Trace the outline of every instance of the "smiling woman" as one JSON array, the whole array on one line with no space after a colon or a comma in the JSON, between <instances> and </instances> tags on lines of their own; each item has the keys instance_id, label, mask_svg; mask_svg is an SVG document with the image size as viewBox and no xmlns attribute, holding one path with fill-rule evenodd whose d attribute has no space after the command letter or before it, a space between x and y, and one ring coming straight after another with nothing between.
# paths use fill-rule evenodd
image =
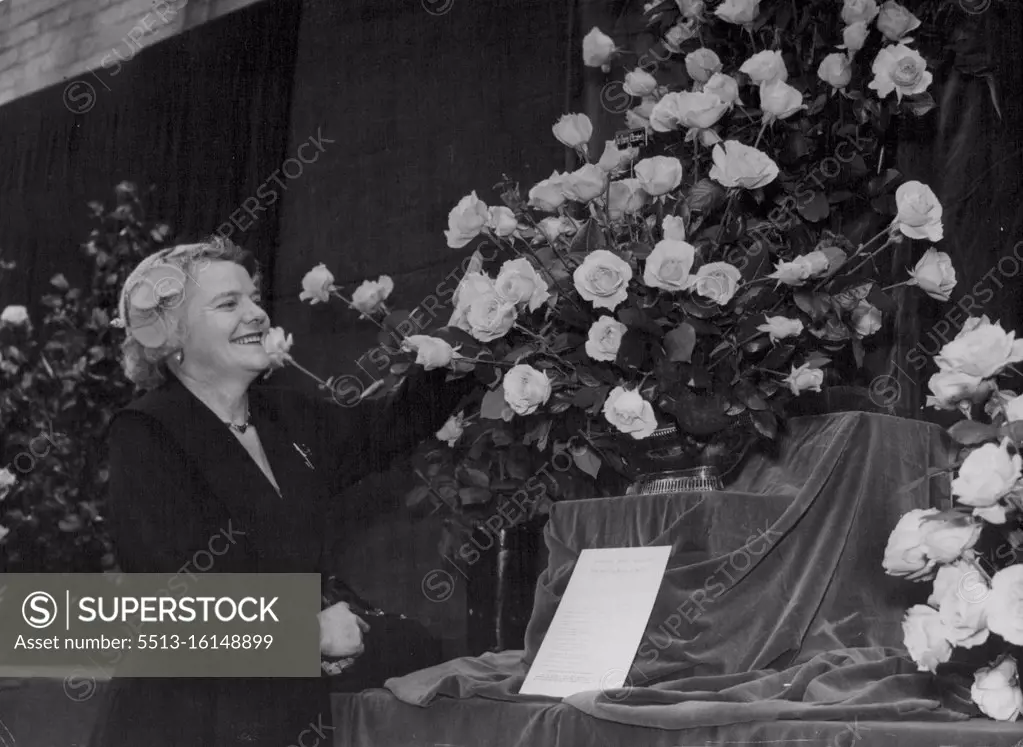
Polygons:
<instances>
[{"instance_id":1,"label":"smiling woman","mask_svg":"<svg viewBox=\"0 0 1023 747\"><path fill-rule=\"evenodd\" d=\"M444 370L426 373L417 367L385 410L369 403L346 409L261 383L273 362L263 346L271 323L260 305L258 270L243 250L223 239L166 249L144 260L124 285L119 310L128 337L123 346L126 375L148 392L116 415L110 426L110 488L107 519L121 570L179 577L183 573L319 573L323 579L320 646L326 671L341 671L338 677L308 680L116 680L92 744L98 747L125 747L151 743L154 732L179 745L289 745L306 724L330 718L328 688L349 690L382 685L386 678L438 663L441 649L418 624L401 616L381 614L335 577L325 550L338 491L387 464L441 427L468 388L444 386ZM138 713L160 714L159 723L140 721ZM226 528L233 539L225 546L220 540Z\"/></svg>"}]
</instances>

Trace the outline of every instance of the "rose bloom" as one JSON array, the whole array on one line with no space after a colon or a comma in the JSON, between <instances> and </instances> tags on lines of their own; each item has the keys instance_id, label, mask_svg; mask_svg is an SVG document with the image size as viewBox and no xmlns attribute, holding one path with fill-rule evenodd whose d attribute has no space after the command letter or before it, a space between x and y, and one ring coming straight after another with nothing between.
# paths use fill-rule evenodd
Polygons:
<instances>
[{"instance_id":1,"label":"rose bloom","mask_svg":"<svg viewBox=\"0 0 1023 747\"><path fill-rule=\"evenodd\" d=\"M453 307L457 309L464 309L479 296L495 291L493 280L489 276L476 272L465 274L456 288L451 301Z\"/></svg>"},{"instance_id":2,"label":"rose bloom","mask_svg":"<svg viewBox=\"0 0 1023 747\"><path fill-rule=\"evenodd\" d=\"M632 277L632 270L628 263L610 251L600 249L590 252L573 274L574 285L581 296L596 308L605 308L612 311L627 299L628 291L628 283Z\"/></svg>"},{"instance_id":3,"label":"rose bloom","mask_svg":"<svg viewBox=\"0 0 1023 747\"><path fill-rule=\"evenodd\" d=\"M928 604L936 608L940 606L941 600L949 594L957 594L972 602L981 603L985 601L989 595L990 590L984 578L972 563L964 560L959 560L950 564L940 566L937 570L933 583L932 593L928 599Z\"/></svg>"},{"instance_id":4,"label":"rose bloom","mask_svg":"<svg viewBox=\"0 0 1023 747\"><path fill-rule=\"evenodd\" d=\"M888 0L882 6L877 21L877 28L889 41L896 42L921 25L921 21L903 6L893 0Z\"/></svg>"},{"instance_id":5,"label":"rose bloom","mask_svg":"<svg viewBox=\"0 0 1023 747\"><path fill-rule=\"evenodd\" d=\"M862 21L848 25L843 32L843 45L840 45L852 54L862 49L869 33L867 23Z\"/></svg>"},{"instance_id":6,"label":"rose bloom","mask_svg":"<svg viewBox=\"0 0 1023 747\"><path fill-rule=\"evenodd\" d=\"M801 287L810 276L810 266L808 263L795 261L780 261L775 264L775 271L766 277L776 280L778 284L785 284L794 287Z\"/></svg>"},{"instance_id":7,"label":"rose bloom","mask_svg":"<svg viewBox=\"0 0 1023 747\"><path fill-rule=\"evenodd\" d=\"M986 316L978 318L969 318L955 339L943 346L935 360L941 371L956 371L985 379L990 378L1001 372L1006 366L1023 360L1023 340L1016 342L1014 332L1006 333L999 324L992 324Z\"/></svg>"},{"instance_id":8,"label":"rose bloom","mask_svg":"<svg viewBox=\"0 0 1023 747\"><path fill-rule=\"evenodd\" d=\"M904 643L911 657L918 666L919 671L935 671L938 664L946 662L951 658L952 647L947 638L949 633L941 621L938 611L926 605L915 605L908 610L903 622Z\"/></svg>"},{"instance_id":9,"label":"rose bloom","mask_svg":"<svg viewBox=\"0 0 1023 747\"><path fill-rule=\"evenodd\" d=\"M804 331L804 325L799 319L792 319L782 316L773 316L766 319L766 323L758 326L758 331L767 333L771 341L775 342L781 339L798 336Z\"/></svg>"},{"instance_id":10,"label":"rose bloom","mask_svg":"<svg viewBox=\"0 0 1023 747\"><path fill-rule=\"evenodd\" d=\"M638 440L650 436L657 428L656 418L651 404L642 398L639 392L618 386L610 392L603 406L603 412L606 419L620 431L628 434Z\"/></svg>"},{"instance_id":11,"label":"rose bloom","mask_svg":"<svg viewBox=\"0 0 1023 747\"><path fill-rule=\"evenodd\" d=\"M991 593L987 601L986 609L989 629L1013 645L1023 645L1023 565L1016 564L1000 570L993 576L991 583Z\"/></svg>"},{"instance_id":12,"label":"rose bloom","mask_svg":"<svg viewBox=\"0 0 1023 747\"><path fill-rule=\"evenodd\" d=\"M704 0L676 0L676 3L683 17L688 18L699 18L702 14L704 10Z\"/></svg>"},{"instance_id":13,"label":"rose bloom","mask_svg":"<svg viewBox=\"0 0 1023 747\"><path fill-rule=\"evenodd\" d=\"M752 23L756 18L759 12L759 0L727 0L717 7L713 14L730 23L737 24L745 24Z\"/></svg>"},{"instance_id":14,"label":"rose bloom","mask_svg":"<svg viewBox=\"0 0 1023 747\"><path fill-rule=\"evenodd\" d=\"M653 75L640 68L638 68L626 74L624 81L623 87L626 93L631 96L642 97L652 94L657 87L657 82Z\"/></svg>"},{"instance_id":15,"label":"rose bloom","mask_svg":"<svg viewBox=\"0 0 1023 747\"><path fill-rule=\"evenodd\" d=\"M289 351L293 344L293 340L292 335L288 334L280 327L269 328L263 339L263 346L264 350L270 359L273 366L283 366L286 361L290 359Z\"/></svg>"},{"instance_id":16,"label":"rose bloom","mask_svg":"<svg viewBox=\"0 0 1023 747\"><path fill-rule=\"evenodd\" d=\"M942 206L934 193L928 186L916 181L903 183L896 191L897 215L893 223L901 233L912 239L926 239L933 242L943 239Z\"/></svg>"},{"instance_id":17,"label":"rose bloom","mask_svg":"<svg viewBox=\"0 0 1023 747\"><path fill-rule=\"evenodd\" d=\"M625 116L626 125L628 129L643 129L649 132L653 129L650 124L649 118L643 115L641 110L639 107L626 111Z\"/></svg>"},{"instance_id":18,"label":"rose bloom","mask_svg":"<svg viewBox=\"0 0 1023 747\"><path fill-rule=\"evenodd\" d=\"M515 413L522 415L529 415L536 411L540 405L545 404L551 395L552 387L550 379L542 372L527 364L518 364L507 371L502 382L505 400Z\"/></svg>"},{"instance_id":19,"label":"rose bloom","mask_svg":"<svg viewBox=\"0 0 1023 747\"><path fill-rule=\"evenodd\" d=\"M763 83L760 87L760 105L768 122L787 118L804 108L802 94L796 89L781 80L775 80L770 82Z\"/></svg>"},{"instance_id":20,"label":"rose bloom","mask_svg":"<svg viewBox=\"0 0 1023 747\"><path fill-rule=\"evenodd\" d=\"M923 527L923 536L922 541L927 557L939 563L950 563L956 561L968 550L972 549L980 537L982 526L979 522L971 521L964 523L960 523L945 521L925 521Z\"/></svg>"},{"instance_id":21,"label":"rose bloom","mask_svg":"<svg viewBox=\"0 0 1023 747\"><path fill-rule=\"evenodd\" d=\"M856 333L862 337L867 337L878 331L882 325L882 315L880 310L865 300L861 300L854 308L851 313L852 326Z\"/></svg>"},{"instance_id":22,"label":"rose bloom","mask_svg":"<svg viewBox=\"0 0 1023 747\"><path fill-rule=\"evenodd\" d=\"M777 164L763 152L737 141L730 140L721 145L715 145L712 154L714 165L710 171L710 177L726 188L739 187L747 189L756 189L771 183L778 176L779 170Z\"/></svg>"},{"instance_id":23,"label":"rose bloom","mask_svg":"<svg viewBox=\"0 0 1023 747\"><path fill-rule=\"evenodd\" d=\"M468 332L476 339L482 342L489 342L504 336L510 329L517 318L517 314L515 305L504 300L494 290L475 297L461 312L458 326Z\"/></svg>"},{"instance_id":24,"label":"rose bloom","mask_svg":"<svg viewBox=\"0 0 1023 747\"><path fill-rule=\"evenodd\" d=\"M959 371L939 371L930 377L929 386L932 394L927 397L926 406L942 410L950 410L957 409L959 403L965 401L976 402L985 399L991 390L992 385L981 378L960 372Z\"/></svg>"},{"instance_id":25,"label":"rose bloom","mask_svg":"<svg viewBox=\"0 0 1023 747\"><path fill-rule=\"evenodd\" d=\"M1017 396L1005 403L1004 410L1007 422L1011 422L1023 420L1023 396Z\"/></svg>"},{"instance_id":26,"label":"rose bloom","mask_svg":"<svg viewBox=\"0 0 1023 747\"><path fill-rule=\"evenodd\" d=\"M463 413L459 412L457 415L453 415L447 420L442 428L436 432L435 436L438 440L445 441L449 447L453 447L459 438L463 435L465 423Z\"/></svg>"},{"instance_id":27,"label":"rose bloom","mask_svg":"<svg viewBox=\"0 0 1023 747\"><path fill-rule=\"evenodd\" d=\"M851 82L852 72L850 58L844 53L833 53L825 57L818 69L818 75L820 79L834 88L839 89L846 87Z\"/></svg>"},{"instance_id":28,"label":"rose bloom","mask_svg":"<svg viewBox=\"0 0 1023 747\"><path fill-rule=\"evenodd\" d=\"M700 83L705 83L716 73L721 71L722 63L719 57L713 50L706 48L700 48L688 54L685 58L685 68L692 79Z\"/></svg>"},{"instance_id":29,"label":"rose bloom","mask_svg":"<svg viewBox=\"0 0 1023 747\"><path fill-rule=\"evenodd\" d=\"M985 715L993 719L1003 721L1016 721L1023 710L1023 693L1020 689L1016 659L1009 655L1004 655L995 666L981 668L975 674L975 680L971 688L971 699Z\"/></svg>"},{"instance_id":30,"label":"rose bloom","mask_svg":"<svg viewBox=\"0 0 1023 747\"><path fill-rule=\"evenodd\" d=\"M615 361L621 344L622 338L627 331L627 326L604 314L600 319L591 326L588 332L588 338L585 344L585 351L590 358L600 361Z\"/></svg>"},{"instance_id":31,"label":"rose bloom","mask_svg":"<svg viewBox=\"0 0 1023 747\"><path fill-rule=\"evenodd\" d=\"M809 277L817 277L827 272L830 268L831 263L827 254L820 250L814 250L804 255L797 256L793 261L793 263L806 268Z\"/></svg>"},{"instance_id":32,"label":"rose bloom","mask_svg":"<svg viewBox=\"0 0 1023 747\"><path fill-rule=\"evenodd\" d=\"M449 229L445 231L448 248L462 248L478 235L485 226L489 218L489 212L487 206L477 196L474 190L470 195L464 196L450 212L448 218Z\"/></svg>"},{"instance_id":33,"label":"rose bloom","mask_svg":"<svg viewBox=\"0 0 1023 747\"><path fill-rule=\"evenodd\" d=\"M843 22L847 25L863 22L864 23L869 23L878 15L879 11L877 4L875 0L844 0L844 3L841 15Z\"/></svg>"},{"instance_id":34,"label":"rose bloom","mask_svg":"<svg viewBox=\"0 0 1023 747\"><path fill-rule=\"evenodd\" d=\"M634 171L642 189L651 196L659 196L667 193L678 187L681 182L683 171L682 163L676 158L665 156L655 156L641 160L636 165Z\"/></svg>"},{"instance_id":35,"label":"rose bloom","mask_svg":"<svg viewBox=\"0 0 1023 747\"><path fill-rule=\"evenodd\" d=\"M607 189L607 175L597 164L586 164L577 170L565 175L561 184L563 192L567 198L577 202L586 203L601 195Z\"/></svg>"},{"instance_id":36,"label":"rose bloom","mask_svg":"<svg viewBox=\"0 0 1023 747\"><path fill-rule=\"evenodd\" d=\"M588 67L605 67L616 50L613 39L602 32L597 27L593 27L583 39L583 55L584 65Z\"/></svg>"},{"instance_id":37,"label":"rose bloom","mask_svg":"<svg viewBox=\"0 0 1023 747\"><path fill-rule=\"evenodd\" d=\"M561 186L566 176L554 171L550 177L535 184L528 193L528 205L545 212L554 212L567 200Z\"/></svg>"},{"instance_id":38,"label":"rose bloom","mask_svg":"<svg viewBox=\"0 0 1023 747\"><path fill-rule=\"evenodd\" d=\"M986 600L963 592L958 587L945 592L939 603L939 618L947 630L947 638L952 645L964 648L972 648L986 642L989 637L989 631L986 624ZM966 577L967 582L974 580Z\"/></svg>"},{"instance_id":39,"label":"rose bloom","mask_svg":"<svg viewBox=\"0 0 1023 747\"><path fill-rule=\"evenodd\" d=\"M588 144L593 131L592 123L586 114L577 113L563 115L552 127L553 134L561 143L571 148L584 147Z\"/></svg>"},{"instance_id":40,"label":"rose bloom","mask_svg":"<svg viewBox=\"0 0 1023 747\"><path fill-rule=\"evenodd\" d=\"M690 272L695 260L695 247L683 241L666 239L657 243L646 260L643 278L644 285L672 292L687 290L690 285Z\"/></svg>"},{"instance_id":41,"label":"rose bloom","mask_svg":"<svg viewBox=\"0 0 1023 747\"><path fill-rule=\"evenodd\" d=\"M449 343L442 339L425 335L412 335L402 340L402 350L417 353L416 364L422 365L427 371L448 366L455 355L455 351Z\"/></svg>"},{"instance_id":42,"label":"rose bloom","mask_svg":"<svg viewBox=\"0 0 1023 747\"><path fill-rule=\"evenodd\" d=\"M553 242L560 236L564 234L570 234L575 231L578 227L576 223L566 216L553 216L541 220L538 224L538 228L543 235L549 241Z\"/></svg>"},{"instance_id":43,"label":"rose bloom","mask_svg":"<svg viewBox=\"0 0 1023 747\"><path fill-rule=\"evenodd\" d=\"M824 372L820 369L811 367L807 364L803 364L797 368L793 366L789 375L783 382L789 387L793 394L798 396L803 391L809 390L820 392L824 377Z\"/></svg>"},{"instance_id":44,"label":"rose bloom","mask_svg":"<svg viewBox=\"0 0 1023 747\"><path fill-rule=\"evenodd\" d=\"M0 502L7 496L10 491L17 483L17 477L6 467L0 468Z\"/></svg>"},{"instance_id":45,"label":"rose bloom","mask_svg":"<svg viewBox=\"0 0 1023 747\"><path fill-rule=\"evenodd\" d=\"M709 80L703 85L703 92L714 95L724 103L730 107L737 103L741 104L739 97L739 90L737 81L732 77L723 73L718 72L711 76Z\"/></svg>"},{"instance_id":46,"label":"rose bloom","mask_svg":"<svg viewBox=\"0 0 1023 747\"><path fill-rule=\"evenodd\" d=\"M506 301L513 304L527 304L530 311L534 311L550 298L548 290L548 285L538 273L529 260L523 256L515 259L506 261L502 266L494 285L497 294Z\"/></svg>"},{"instance_id":47,"label":"rose bloom","mask_svg":"<svg viewBox=\"0 0 1023 747\"><path fill-rule=\"evenodd\" d=\"M741 278L741 274L739 270L730 264L723 262L713 262L701 266L692 281L693 289L698 295L709 299L722 306L727 304L734 296Z\"/></svg>"},{"instance_id":48,"label":"rose bloom","mask_svg":"<svg viewBox=\"0 0 1023 747\"><path fill-rule=\"evenodd\" d=\"M611 182L608 193L608 211L612 220L621 220L626 214L639 212L646 202L647 194L642 188L638 179L632 178Z\"/></svg>"},{"instance_id":49,"label":"rose bloom","mask_svg":"<svg viewBox=\"0 0 1023 747\"><path fill-rule=\"evenodd\" d=\"M888 575L903 577L907 577L911 580L920 580L931 573L935 563L928 555L924 538L932 523L925 520L929 516L939 513L938 509L913 509L902 516L890 534L883 558L882 565Z\"/></svg>"},{"instance_id":50,"label":"rose bloom","mask_svg":"<svg viewBox=\"0 0 1023 747\"><path fill-rule=\"evenodd\" d=\"M389 276L383 275L376 281L365 280L353 293L351 303L354 308L364 314L369 315L378 311L395 287L392 280Z\"/></svg>"},{"instance_id":51,"label":"rose bloom","mask_svg":"<svg viewBox=\"0 0 1023 747\"><path fill-rule=\"evenodd\" d=\"M740 72L747 74L754 84L768 83L777 80L786 81L788 76L787 70L781 52L766 50L755 54L745 61L740 68Z\"/></svg>"},{"instance_id":52,"label":"rose bloom","mask_svg":"<svg viewBox=\"0 0 1023 747\"><path fill-rule=\"evenodd\" d=\"M957 496L960 503L977 507L986 507L995 504L1013 488L1021 476L1023 465L1023 458L1018 454L1010 455L1006 447L1009 439L1005 439L1001 444L986 443L969 453L960 468L958 476L952 481L952 494Z\"/></svg>"},{"instance_id":53,"label":"rose bloom","mask_svg":"<svg viewBox=\"0 0 1023 747\"><path fill-rule=\"evenodd\" d=\"M638 153L638 148L633 148L619 149L614 141L608 140L605 144L605 148L603 153L597 164L604 172L611 173L627 167L635 158Z\"/></svg>"},{"instance_id":54,"label":"rose bloom","mask_svg":"<svg viewBox=\"0 0 1023 747\"><path fill-rule=\"evenodd\" d=\"M517 220L514 213L510 208L503 206L498 206L489 208L489 216L487 224L487 228L492 231L498 236L502 237L506 237L514 234L518 227Z\"/></svg>"},{"instance_id":55,"label":"rose bloom","mask_svg":"<svg viewBox=\"0 0 1023 747\"><path fill-rule=\"evenodd\" d=\"M4 324L12 326L18 326L29 325L30 319L26 307L21 305L10 305L5 307L0 315L0 324Z\"/></svg>"},{"instance_id":56,"label":"rose bloom","mask_svg":"<svg viewBox=\"0 0 1023 747\"><path fill-rule=\"evenodd\" d=\"M681 46L690 39L696 36L698 27L693 19L688 19L676 24L667 31L663 39L665 45L672 54L679 54L681 51Z\"/></svg>"},{"instance_id":57,"label":"rose bloom","mask_svg":"<svg viewBox=\"0 0 1023 747\"><path fill-rule=\"evenodd\" d=\"M906 285L914 285L918 286L931 297L941 301L948 301L951 293L956 284L956 274L949 255L943 252L939 252L932 247L928 249L913 270L909 272L910 278Z\"/></svg>"},{"instance_id":58,"label":"rose bloom","mask_svg":"<svg viewBox=\"0 0 1023 747\"><path fill-rule=\"evenodd\" d=\"M714 125L728 109L729 105L723 102L713 94L696 92L678 92L666 94L655 106L650 119L652 128L659 132L669 132L681 126L696 129L705 129Z\"/></svg>"},{"instance_id":59,"label":"rose bloom","mask_svg":"<svg viewBox=\"0 0 1023 747\"><path fill-rule=\"evenodd\" d=\"M662 234L664 239L675 241L685 241L686 235L686 231L684 219L680 216L668 215L663 218L662 223Z\"/></svg>"},{"instance_id":60,"label":"rose bloom","mask_svg":"<svg viewBox=\"0 0 1023 747\"><path fill-rule=\"evenodd\" d=\"M926 68L926 62L920 54L901 44L882 48L873 62L872 71L875 77L867 87L878 92L879 98L885 98L894 91L899 101L905 96L924 92L931 84L933 76Z\"/></svg>"}]
</instances>

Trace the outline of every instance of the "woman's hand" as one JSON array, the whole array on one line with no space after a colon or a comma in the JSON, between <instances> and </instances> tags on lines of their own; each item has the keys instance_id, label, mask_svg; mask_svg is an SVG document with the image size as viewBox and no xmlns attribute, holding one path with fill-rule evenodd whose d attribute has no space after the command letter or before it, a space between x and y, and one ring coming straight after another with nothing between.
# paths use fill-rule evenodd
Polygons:
<instances>
[{"instance_id":1,"label":"woman's hand","mask_svg":"<svg viewBox=\"0 0 1023 747\"><path fill-rule=\"evenodd\" d=\"M331 657L353 657L364 652L363 633L370 631L370 626L362 619L351 611L347 603L340 602L318 613L320 628L320 654Z\"/></svg>"}]
</instances>

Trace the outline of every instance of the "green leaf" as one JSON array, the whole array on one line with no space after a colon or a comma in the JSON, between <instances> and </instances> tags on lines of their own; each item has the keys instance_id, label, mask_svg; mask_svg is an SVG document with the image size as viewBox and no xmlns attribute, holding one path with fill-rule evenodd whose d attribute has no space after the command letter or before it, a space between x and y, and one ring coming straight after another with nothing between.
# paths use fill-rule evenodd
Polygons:
<instances>
[{"instance_id":1,"label":"green leaf","mask_svg":"<svg viewBox=\"0 0 1023 747\"><path fill-rule=\"evenodd\" d=\"M651 319L648 313L641 309L633 307L622 308L618 313L619 321L624 324L632 330L645 331L657 337L661 336L662 332L661 328Z\"/></svg>"},{"instance_id":2,"label":"green leaf","mask_svg":"<svg viewBox=\"0 0 1023 747\"><path fill-rule=\"evenodd\" d=\"M723 203L726 193L725 189L716 182L708 178L704 178L694 184L686 198L686 203L690 210L706 213L710 213Z\"/></svg>"},{"instance_id":3,"label":"green leaf","mask_svg":"<svg viewBox=\"0 0 1023 747\"><path fill-rule=\"evenodd\" d=\"M762 367L775 370L787 363L794 353L796 348L791 344L778 344L770 351L761 363Z\"/></svg>"},{"instance_id":4,"label":"green leaf","mask_svg":"<svg viewBox=\"0 0 1023 747\"><path fill-rule=\"evenodd\" d=\"M949 435L958 443L965 445L974 445L997 439L998 431L994 426L971 420L964 420L956 423L948 429Z\"/></svg>"},{"instance_id":5,"label":"green leaf","mask_svg":"<svg viewBox=\"0 0 1023 747\"><path fill-rule=\"evenodd\" d=\"M572 453L572 457L575 464L580 470L596 479L601 463L600 459L591 449L586 449L579 453Z\"/></svg>"},{"instance_id":6,"label":"green leaf","mask_svg":"<svg viewBox=\"0 0 1023 747\"><path fill-rule=\"evenodd\" d=\"M480 409L480 417L484 419L502 419L503 414L506 404L504 397L503 388L496 388L488 391L483 398Z\"/></svg>"},{"instance_id":7,"label":"green leaf","mask_svg":"<svg viewBox=\"0 0 1023 747\"><path fill-rule=\"evenodd\" d=\"M665 335L664 344L669 360L686 363L691 362L691 356L696 344L696 331L689 323L683 323Z\"/></svg>"},{"instance_id":8,"label":"green leaf","mask_svg":"<svg viewBox=\"0 0 1023 747\"><path fill-rule=\"evenodd\" d=\"M811 368L820 368L831 362L831 359L815 351L810 353L805 362L805 364Z\"/></svg>"},{"instance_id":9,"label":"green leaf","mask_svg":"<svg viewBox=\"0 0 1023 747\"><path fill-rule=\"evenodd\" d=\"M571 401L571 405L585 409L590 407L594 402L598 390L595 387L585 386L575 392Z\"/></svg>"},{"instance_id":10,"label":"green leaf","mask_svg":"<svg viewBox=\"0 0 1023 747\"><path fill-rule=\"evenodd\" d=\"M467 486L489 488L490 484L490 479L489 475L479 469L462 464L459 467L456 474L460 481Z\"/></svg>"},{"instance_id":11,"label":"green leaf","mask_svg":"<svg viewBox=\"0 0 1023 747\"><path fill-rule=\"evenodd\" d=\"M407 507L414 508L424 501L431 493L430 487L426 485L418 485L408 492L406 495L405 503Z\"/></svg>"},{"instance_id":12,"label":"green leaf","mask_svg":"<svg viewBox=\"0 0 1023 747\"><path fill-rule=\"evenodd\" d=\"M470 486L461 488L458 492L459 498L462 505L479 505L488 503L492 497L492 493L489 489L481 487Z\"/></svg>"},{"instance_id":13,"label":"green leaf","mask_svg":"<svg viewBox=\"0 0 1023 747\"><path fill-rule=\"evenodd\" d=\"M830 206L826 195L822 192L815 192L809 201L804 202L800 201L797 205L797 209L803 218L811 222L819 222L827 218L830 214Z\"/></svg>"},{"instance_id":14,"label":"green leaf","mask_svg":"<svg viewBox=\"0 0 1023 747\"><path fill-rule=\"evenodd\" d=\"M901 179L902 175L898 170L889 168L885 172L870 179L867 184L867 189L868 193L872 198L883 194L892 185Z\"/></svg>"},{"instance_id":15,"label":"green leaf","mask_svg":"<svg viewBox=\"0 0 1023 747\"><path fill-rule=\"evenodd\" d=\"M776 438L778 425L777 419L773 413L768 411L759 411L751 410L749 414L756 430L764 437L772 440Z\"/></svg>"},{"instance_id":16,"label":"green leaf","mask_svg":"<svg viewBox=\"0 0 1023 747\"><path fill-rule=\"evenodd\" d=\"M570 246L572 253L588 254L595 250L608 248L607 239L599 223L591 219L585 222L579 229L573 238Z\"/></svg>"},{"instance_id":17,"label":"green leaf","mask_svg":"<svg viewBox=\"0 0 1023 747\"><path fill-rule=\"evenodd\" d=\"M923 116L938 106L930 93L926 92L909 97L905 97L902 101L902 106L908 111L917 116Z\"/></svg>"}]
</instances>

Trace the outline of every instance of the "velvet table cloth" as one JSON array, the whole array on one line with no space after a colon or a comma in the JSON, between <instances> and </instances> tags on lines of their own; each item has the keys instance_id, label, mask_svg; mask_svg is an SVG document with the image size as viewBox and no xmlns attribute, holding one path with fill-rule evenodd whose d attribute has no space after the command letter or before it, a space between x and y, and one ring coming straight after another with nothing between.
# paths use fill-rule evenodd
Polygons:
<instances>
[{"instance_id":1,"label":"velvet table cloth","mask_svg":"<svg viewBox=\"0 0 1023 747\"><path fill-rule=\"evenodd\" d=\"M456 660L387 682L387 689L334 698L337 745L442 744L453 745L596 744L616 733L613 743L664 745L800 741L846 745L872 734L868 743L1013 745L1023 734L1019 726L969 719L980 715L969 702L968 681L950 673L919 673L902 648L901 618L909 605L925 600L930 588L887 577L880 566L889 532L906 510L949 506L948 478L918 479L950 462L951 453L945 433L931 424L875 414L843 413L793 419L775 457L753 455L727 491L605 498L556 504L545 532L551 558L538 583L524 649ZM671 557L642 642L624 688L579 694L563 700L517 694L548 628L580 552L587 548L647 546L672 545Z\"/></svg>"}]
</instances>

